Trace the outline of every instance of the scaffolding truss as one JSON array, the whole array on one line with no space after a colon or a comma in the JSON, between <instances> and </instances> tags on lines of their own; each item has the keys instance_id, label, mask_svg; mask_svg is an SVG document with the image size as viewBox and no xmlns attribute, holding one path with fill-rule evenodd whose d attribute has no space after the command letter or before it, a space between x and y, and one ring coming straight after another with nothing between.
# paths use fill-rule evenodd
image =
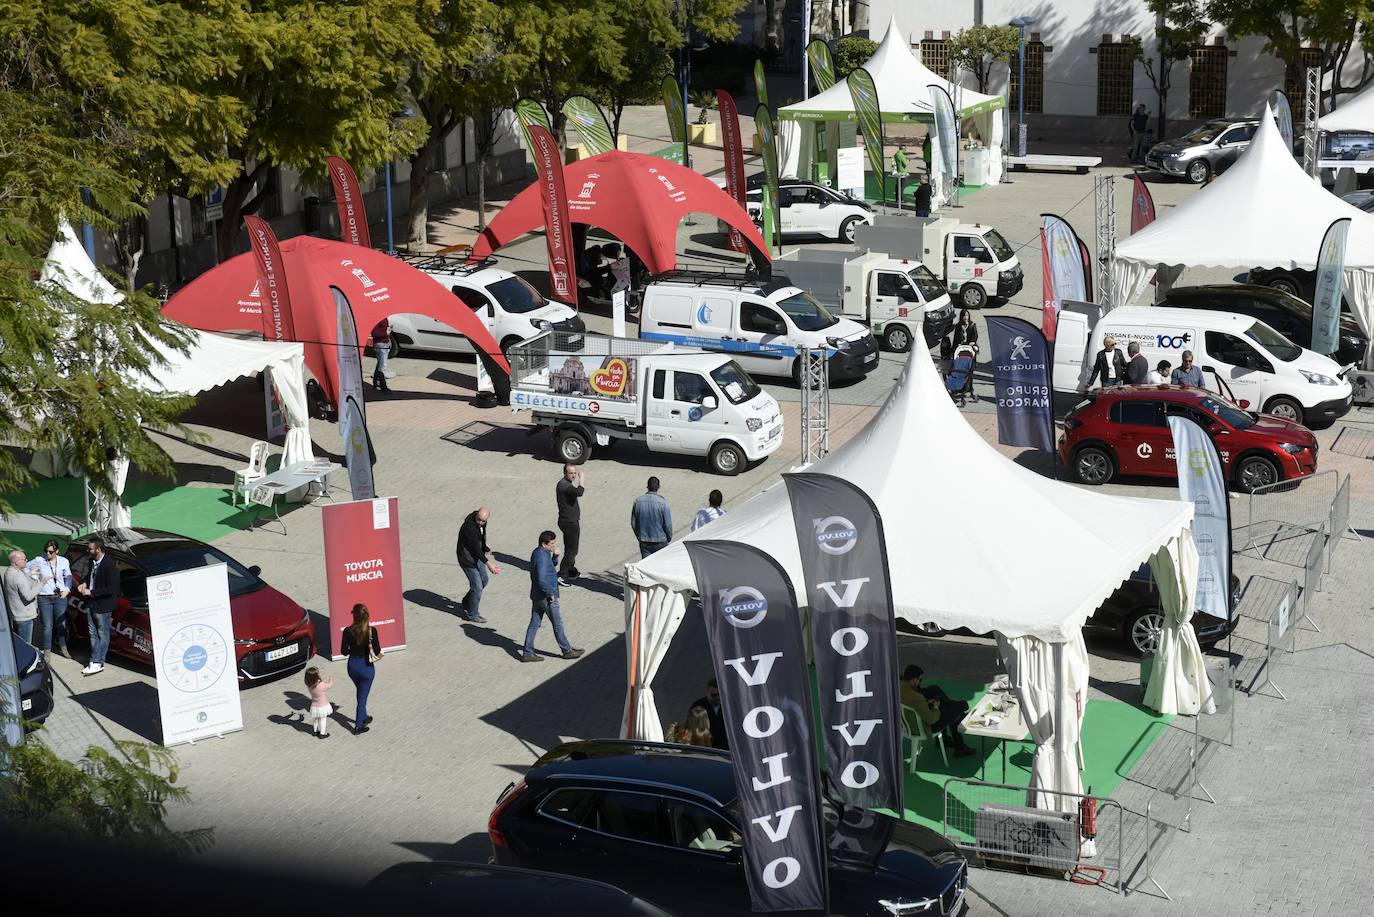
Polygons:
<instances>
[{"instance_id":1,"label":"scaffolding truss","mask_svg":"<svg viewBox=\"0 0 1374 917\"><path fill-rule=\"evenodd\" d=\"M1113 290L1113 270L1117 231L1116 205L1114 175L1101 175L1096 177L1094 189L1095 203L1095 269L1094 284L1095 302L1107 310L1117 305L1112 302Z\"/></svg>"},{"instance_id":2,"label":"scaffolding truss","mask_svg":"<svg viewBox=\"0 0 1374 917\"><path fill-rule=\"evenodd\" d=\"M1318 176L1319 138L1320 86L1320 72L1318 68L1307 68L1305 75L1304 112L1304 170L1314 178Z\"/></svg>"},{"instance_id":3,"label":"scaffolding truss","mask_svg":"<svg viewBox=\"0 0 1374 917\"><path fill-rule=\"evenodd\" d=\"M800 351L802 363L799 378L801 385L801 465L806 466L825 456L829 450L829 427L830 397L828 371L829 363L829 352L826 347Z\"/></svg>"}]
</instances>

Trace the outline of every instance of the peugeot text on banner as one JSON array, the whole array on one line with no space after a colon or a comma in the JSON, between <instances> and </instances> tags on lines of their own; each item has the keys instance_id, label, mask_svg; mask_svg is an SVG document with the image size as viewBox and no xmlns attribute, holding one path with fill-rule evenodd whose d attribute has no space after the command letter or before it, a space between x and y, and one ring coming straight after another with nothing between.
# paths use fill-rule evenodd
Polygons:
<instances>
[{"instance_id":1,"label":"peugeot text on banner","mask_svg":"<svg viewBox=\"0 0 1374 917\"><path fill-rule=\"evenodd\" d=\"M732 542L703 540L684 542L695 573L715 675L718 682L739 802L748 883L754 911L804 910L825 911L827 904L827 875L823 842L822 797L810 687L797 600L785 572L775 559L751 546Z\"/></svg>"},{"instance_id":2,"label":"peugeot text on banner","mask_svg":"<svg viewBox=\"0 0 1374 917\"><path fill-rule=\"evenodd\" d=\"M761 105L756 109L755 120L756 130L762 141L762 151L768 188L771 195L771 205L770 210L775 231L780 229L779 171L776 133L773 120L765 106ZM768 244L771 250L774 238L770 236Z\"/></svg>"},{"instance_id":3,"label":"peugeot text on banner","mask_svg":"<svg viewBox=\"0 0 1374 917\"><path fill-rule=\"evenodd\" d=\"M833 86L836 81L836 73L830 49L827 43L821 39L815 39L805 48L812 76L815 81L819 91L823 92Z\"/></svg>"},{"instance_id":4,"label":"peugeot text on banner","mask_svg":"<svg viewBox=\"0 0 1374 917\"><path fill-rule=\"evenodd\" d=\"M341 240L370 248L370 235L361 188L355 173L347 161L341 157L331 156L326 159L339 213Z\"/></svg>"},{"instance_id":5,"label":"peugeot text on banner","mask_svg":"<svg viewBox=\"0 0 1374 917\"><path fill-rule=\"evenodd\" d=\"M870 166L879 184L879 200L885 200L885 162L883 129L877 89L872 75L862 67L850 72L847 80L860 131L864 141Z\"/></svg>"},{"instance_id":6,"label":"peugeot text on banner","mask_svg":"<svg viewBox=\"0 0 1374 917\"><path fill-rule=\"evenodd\" d=\"M360 350L354 317L346 296L336 287L330 287L336 306L336 334L339 369L339 416L340 432L350 479L351 494L355 500L371 499L375 494L372 471L371 452L365 417Z\"/></svg>"},{"instance_id":7,"label":"peugeot text on banner","mask_svg":"<svg viewBox=\"0 0 1374 917\"><path fill-rule=\"evenodd\" d=\"M903 765L895 618L883 525L876 507L866 493L846 480L826 474L804 473L785 475L806 586L813 656L829 782L837 796L848 805L903 811L903 789L906 770Z\"/></svg>"},{"instance_id":8,"label":"peugeot text on banner","mask_svg":"<svg viewBox=\"0 0 1374 917\"><path fill-rule=\"evenodd\" d=\"M244 219L257 265L265 302L261 312L264 339L271 341L292 341L296 339L283 258L276 236L267 222L255 216L245 216Z\"/></svg>"},{"instance_id":9,"label":"peugeot text on banner","mask_svg":"<svg viewBox=\"0 0 1374 917\"><path fill-rule=\"evenodd\" d=\"M1231 534L1229 496L1219 452L1208 434L1193 420L1170 415L1168 422L1174 442L1174 452L1181 500L1194 504L1192 533L1199 558L1199 571L1194 610L1228 621L1233 613L1230 602L1231 552Z\"/></svg>"},{"instance_id":10,"label":"peugeot text on banner","mask_svg":"<svg viewBox=\"0 0 1374 917\"><path fill-rule=\"evenodd\" d=\"M1291 153L1294 148L1294 137L1292 111L1287 95L1282 90L1274 90L1271 102L1277 126L1287 148Z\"/></svg>"},{"instance_id":11,"label":"peugeot text on banner","mask_svg":"<svg viewBox=\"0 0 1374 917\"><path fill-rule=\"evenodd\" d=\"M1133 235L1155 220L1155 208L1151 193L1138 174L1133 175L1130 233Z\"/></svg>"},{"instance_id":12,"label":"peugeot text on banner","mask_svg":"<svg viewBox=\"0 0 1374 917\"><path fill-rule=\"evenodd\" d=\"M740 205L741 209L747 209L746 186L742 143L737 106L729 92L717 90L718 109L720 118L727 194ZM728 235L729 247L738 252L747 252L748 248L740 232L732 227Z\"/></svg>"},{"instance_id":13,"label":"peugeot text on banner","mask_svg":"<svg viewBox=\"0 0 1374 917\"><path fill-rule=\"evenodd\" d=\"M602 110L594 101L584 95L573 95L564 102L563 111L567 123L572 126L580 142L590 155L599 155L615 149L615 141L610 127Z\"/></svg>"},{"instance_id":14,"label":"peugeot text on banner","mask_svg":"<svg viewBox=\"0 0 1374 917\"><path fill-rule=\"evenodd\" d=\"M754 77L757 97L759 105L766 109L769 107L766 79L763 64L761 59L756 60L754 68Z\"/></svg>"},{"instance_id":15,"label":"peugeot text on banner","mask_svg":"<svg viewBox=\"0 0 1374 917\"><path fill-rule=\"evenodd\" d=\"M1023 319L1008 317L988 317L987 323L998 415L998 442L1004 445L1028 447L1050 452L1055 448L1055 432L1051 388L1049 344L1041 331Z\"/></svg>"},{"instance_id":16,"label":"peugeot text on banner","mask_svg":"<svg viewBox=\"0 0 1374 917\"><path fill-rule=\"evenodd\" d=\"M1058 314L1063 300L1089 301L1087 283L1078 237L1069 224L1062 218L1052 214L1042 214L1041 242L1042 246L1042 329L1047 340L1054 341Z\"/></svg>"},{"instance_id":17,"label":"peugeot text on banner","mask_svg":"<svg viewBox=\"0 0 1374 917\"><path fill-rule=\"evenodd\" d=\"M1339 347L1339 323L1342 298L1347 235L1351 220L1343 218L1332 223L1325 233L1319 250L1313 307L1313 328L1312 351L1321 354L1334 354Z\"/></svg>"},{"instance_id":18,"label":"peugeot text on banner","mask_svg":"<svg viewBox=\"0 0 1374 917\"><path fill-rule=\"evenodd\" d=\"M532 154L537 172L544 213L552 297L576 308L578 303L573 244L561 155L553 134L541 125L530 125L528 129Z\"/></svg>"},{"instance_id":19,"label":"peugeot text on banner","mask_svg":"<svg viewBox=\"0 0 1374 917\"><path fill-rule=\"evenodd\" d=\"M406 646L406 636L402 592L398 499L391 497L324 505L322 512L326 574L332 653L335 660L341 659L339 643L341 630L352 623L352 607L358 603L366 604L370 614L370 622L378 631L379 642L385 651Z\"/></svg>"}]
</instances>

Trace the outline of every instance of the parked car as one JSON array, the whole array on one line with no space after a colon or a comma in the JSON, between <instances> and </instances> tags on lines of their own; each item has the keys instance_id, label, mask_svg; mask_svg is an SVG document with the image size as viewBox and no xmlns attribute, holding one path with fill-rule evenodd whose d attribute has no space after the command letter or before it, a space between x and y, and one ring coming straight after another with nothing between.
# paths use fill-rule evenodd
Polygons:
<instances>
[{"instance_id":1,"label":"parked car","mask_svg":"<svg viewBox=\"0 0 1374 917\"><path fill-rule=\"evenodd\" d=\"M1123 474L1177 480L1172 434L1166 421L1169 416L1183 416L1198 423L1218 446L1224 472L1236 490L1247 491L1316 472L1318 445L1315 436L1301 424L1269 415L1254 416L1211 391L1173 385L1119 387L1093 390L1064 419L1065 432L1059 439L1059 458L1081 483L1100 486Z\"/></svg>"},{"instance_id":2,"label":"parked car","mask_svg":"<svg viewBox=\"0 0 1374 917\"><path fill-rule=\"evenodd\" d=\"M740 814L729 752L707 748L618 740L567 742L542 756L519 783L506 787L487 825L497 864L549 870L608 882L682 917L752 914L740 838ZM951 916L963 913L968 866L957 848L929 829L888 816L848 807L843 816L826 802L831 913L853 917L888 917L895 913ZM907 902L906 909L892 910L895 902Z\"/></svg>"},{"instance_id":3,"label":"parked car","mask_svg":"<svg viewBox=\"0 0 1374 917\"><path fill-rule=\"evenodd\" d=\"M1316 272L1312 270L1293 268L1253 268L1248 273L1248 279L1250 283L1274 288L1290 294L1303 300L1310 305L1315 295ZM1348 193L1342 196L1342 200L1367 213L1374 213L1374 191L1362 190ZM1342 315L1350 313L1349 299L1342 296Z\"/></svg>"},{"instance_id":4,"label":"parked car","mask_svg":"<svg viewBox=\"0 0 1374 917\"><path fill-rule=\"evenodd\" d=\"M221 563L227 567L239 685L298 670L314 655L315 643L311 613L260 579L259 566L246 567L217 548L189 537L153 529L129 528L101 532L107 557L117 564L120 588L117 606L112 618L110 652L144 665L153 666L152 639L148 613L146 578ZM85 583L92 565L87 547L90 535L72 541L66 552L76 583ZM82 640L89 639L82 600L73 590L67 620L69 635Z\"/></svg>"},{"instance_id":5,"label":"parked car","mask_svg":"<svg viewBox=\"0 0 1374 917\"><path fill-rule=\"evenodd\" d=\"M669 917L668 913L650 903L604 883L567 875L492 865L437 861L403 863L388 868L367 884L368 891L383 893L400 912L418 914L460 914L481 915L500 914L506 917L541 917L552 914L583 914L601 917Z\"/></svg>"},{"instance_id":6,"label":"parked car","mask_svg":"<svg viewBox=\"0 0 1374 917\"><path fill-rule=\"evenodd\" d=\"M853 242L855 226L873 221L873 207L819 184L798 180L782 180L779 184L779 202L780 234L784 236L821 236L843 242ZM747 210L756 223L762 224L762 186L747 191Z\"/></svg>"},{"instance_id":7,"label":"parked car","mask_svg":"<svg viewBox=\"0 0 1374 917\"><path fill-rule=\"evenodd\" d=\"M1238 159L1241 153L1246 149L1258 126L1258 120L1213 119L1204 123L1178 139L1156 143L1146 154L1145 169L1171 176L1182 177L1195 184L1202 184L1212 175L1222 172Z\"/></svg>"},{"instance_id":8,"label":"parked car","mask_svg":"<svg viewBox=\"0 0 1374 917\"><path fill-rule=\"evenodd\" d=\"M1360 190L1348 193L1342 196L1342 200L1350 204L1367 213L1374 213L1374 190Z\"/></svg>"},{"instance_id":9,"label":"parked car","mask_svg":"<svg viewBox=\"0 0 1374 917\"><path fill-rule=\"evenodd\" d=\"M41 653L11 629L12 646L16 662L16 670L19 675L21 702L21 717L27 723L42 724L52 712L54 705L52 670L47 666Z\"/></svg>"},{"instance_id":10,"label":"parked car","mask_svg":"<svg viewBox=\"0 0 1374 917\"><path fill-rule=\"evenodd\" d=\"M1299 347L1310 347L1312 343L1313 311L1311 304L1277 288L1252 284L1218 284L1172 288L1157 305L1178 308L1212 310L1246 315L1262 321ZM1342 315L1340 321L1338 348L1332 358L1339 364L1362 363L1370 339L1360 329L1353 317Z\"/></svg>"}]
</instances>

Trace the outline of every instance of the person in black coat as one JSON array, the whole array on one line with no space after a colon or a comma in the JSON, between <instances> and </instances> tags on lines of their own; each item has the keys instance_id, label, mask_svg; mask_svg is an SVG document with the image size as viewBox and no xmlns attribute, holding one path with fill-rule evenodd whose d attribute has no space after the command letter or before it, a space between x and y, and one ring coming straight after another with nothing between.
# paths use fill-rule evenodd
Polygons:
<instances>
[{"instance_id":1,"label":"person in black coat","mask_svg":"<svg viewBox=\"0 0 1374 917\"><path fill-rule=\"evenodd\" d=\"M1141 385L1147 383L1150 370L1147 358L1140 353L1140 346L1138 342L1133 341L1128 344L1127 352L1129 357L1125 373L1126 384L1133 385Z\"/></svg>"},{"instance_id":2,"label":"person in black coat","mask_svg":"<svg viewBox=\"0 0 1374 917\"><path fill-rule=\"evenodd\" d=\"M97 536L90 539L87 549L92 562L85 582L78 586L78 593L85 598L84 607L87 620L91 646L90 663L81 671L84 676L96 675L103 670L110 640L112 614L117 606L119 586L118 570L114 560L106 556L104 540Z\"/></svg>"},{"instance_id":3,"label":"person in black coat","mask_svg":"<svg viewBox=\"0 0 1374 917\"><path fill-rule=\"evenodd\" d=\"M916 216L922 218L930 217L932 198L932 189L927 175L921 174L918 185L914 192L913 199Z\"/></svg>"},{"instance_id":4,"label":"person in black coat","mask_svg":"<svg viewBox=\"0 0 1374 917\"><path fill-rule=\"evenodd\" d=\"M489 581L489 573L499 573L499 567L495 566L487 540L487 528L490 512L487 507L480 507L466 517L460 528L456 548L456 557L469 585L469 590L462 599L461 606L464 619L473 623L486 623L486 619L480 614L480 604L483 591Z\"/></svg>"},{"instance_id":5,"label":"person in black coat","mask_svg":"<svg viewBox=\"0 0 1374 917\"><path fill-rule=\"evenodd\" d=\"M691 707L702 707L707 711L709 719L712 739L712 747L720 749L729 749L728 738L725 726L717 680L713 678L707 683L707 695L694 701Z\"/></svg>"},{"instance_id":6,"label":"person in black coat","mask_svg":"<svg viewBox=\"0 0 1374 917\"><path fill-rule=\"evenodd\" d=\"M973 321L971 311L966 308L961 311L958 322L953 326L942 342L941 355L942 359L951 359L960 347L969 346L976 355L978 348L979 334L977 325Z\"/></svg>"},{"instance_id":7,"label":"person in black coat","mask_svg":"<svg viewBox=\"0 0 1374 917\"><path fill-rule=\"evenodd\" d=\"M1116 347L1116 341L1113 336L1109 335L1104 338L1104 348L1097 353L1093 370L1088 383L1088 388L1092 388L1095 381L1100 379L1103 388L1121 385L1125 377L1126 369L1126 361L1124 356Z\"/></svg>"}]
</instances>

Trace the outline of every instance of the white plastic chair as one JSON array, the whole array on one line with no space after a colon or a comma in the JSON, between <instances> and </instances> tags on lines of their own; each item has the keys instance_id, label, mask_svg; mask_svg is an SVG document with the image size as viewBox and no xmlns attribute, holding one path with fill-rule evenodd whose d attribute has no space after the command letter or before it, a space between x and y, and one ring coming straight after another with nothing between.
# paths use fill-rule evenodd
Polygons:
<instances>
[{"instance_id":1,"label":"white plastic chair","mask_svg":"<svg viewBox=\"0 0 1374 917\"><path fill-rule=\"evenodd\" d=\"M266 465L270 448L268 443L264 441L255 441L251 447L249 461L246 467L235 472L233 497L234 505L238 505L240 496L244 498L245 505L253 484L260 479L266 476Z\"/></svg>"},{"instance_id":2,"label":"white plastic chair","mask_svg":"<svg viewBox=\"0 0 1374 917\"><path fill-rule=\"evenodd\" d=\"M909 771L914 774L917 768L916 763L923 743L932 738L930 731L915 709L906 705L902 705L902 725L904 738L910 741L912 749L909 761ZM949 765L947 753L943 739L943 734L935 734L933 737L940 750L945 766ZM915 723L915 730L912 729L911 723Z\"/></svg>"}]
</instances>

